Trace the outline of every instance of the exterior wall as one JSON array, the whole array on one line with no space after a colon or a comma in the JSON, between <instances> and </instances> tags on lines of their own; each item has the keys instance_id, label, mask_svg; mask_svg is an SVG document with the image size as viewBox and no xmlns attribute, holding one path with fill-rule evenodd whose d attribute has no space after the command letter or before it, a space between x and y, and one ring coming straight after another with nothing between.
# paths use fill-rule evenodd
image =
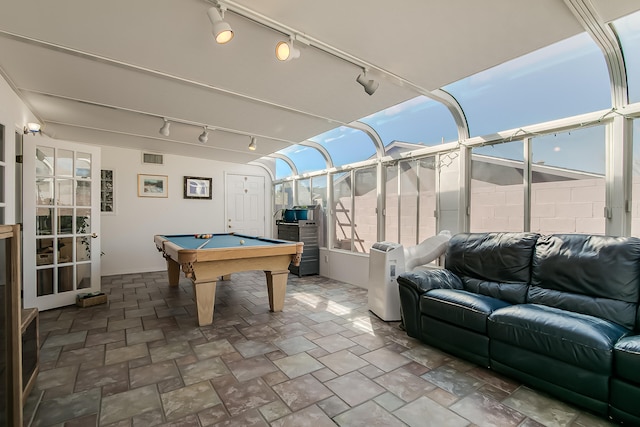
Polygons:
<instances>
[{"instance_id":1,"label":"exterior wall","mask_svg":"<svg viewBox=\"0 0 640 427\"><path fill-rule=\"evenodd\" d=\"M435 215L437 204L436 205L437 196L435 190L427 190L425 191L421 191L420 196L420 221L418 237L418 243L429 237L433 236L437 234L437 223Z\"/></svg>"},{"instance_id":2,"label":"exterior wall","mask_svg":"<svg viewBox=\"0 0 640 427\"><path fill-rule=\"evenodd\" d=\"M632 192L631 215L631 235L636 237L640 237L640 175L636 175L634 174L632 182Z\"/></svg>"},{"instance_id":3,"label":"exterior wall","mask_svg":"<svg viewBox=\"0 0 640 427\"><path fill-rule=\"evenodd\" d=\"M604 216L605 196L605 179L582 179L581 180L540 183L534 184L532 189L531 230L545 234L556 233L568 233L605 234L605 220Z\"/></svg>"},{"instance_id":4,"label":"exterior wall","mask_svg":"<svg viewBox=\"0 0 640 427\"><path fill-rule=\"evenodd\" d=\"M531 206L531 231L547 234L556 233L572 233L605 234L604 208L605 204L605 181L602 177L576 180L536 183L532 185ZM522 231L524 227L524 194L522 185L509 185L501 186L474 180L471 186L471 232L498 231Z\"/></svg>"},{"instance_id":5,"label":"exterior wall","mask_svg":"<svg viewBox=\"0 0 640 427\"><path fill-rule=\"evenodd\" d=\"M409 194L402 194L400 197L400 242L405 246L411 246L416 244L417 236L417 223L416 218L418 213L417 204L417 196L413 189Z\"/></svg>"},{"instance_id":6,"label":"exterior wall","mask_svg":"<svg viewBox=\"0 0 640 427\"><path fill-rule=\"evenodd\" d=\"M377 240L377 216L376 212L377 202L376 191L374 190L363 195L355 197L355 218L356 224L354 236L357 240L355 247L358 252L364 252L368 253L370 248Z\"/></svg>"},{"instance_id":7,"label":"exterior wall","mask_svg":"<svg viewBox=\"0 0 640 427\"><path fill-rule=\"evenodd\" d=\"M470 232L476 232L499 231L523 231L524 227L524 188L522 184L516 185L499 185L477 180L472 180L470 203L471 208L470 223Z\"/></svg>"}]
</instances>

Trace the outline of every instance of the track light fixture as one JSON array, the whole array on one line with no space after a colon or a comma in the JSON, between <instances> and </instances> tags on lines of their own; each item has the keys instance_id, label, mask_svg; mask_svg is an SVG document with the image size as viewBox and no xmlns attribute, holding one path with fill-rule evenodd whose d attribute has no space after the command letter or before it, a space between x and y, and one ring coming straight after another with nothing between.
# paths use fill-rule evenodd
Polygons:
<instances>
[{"instance_id":1,"label":"track light fixture","mask_svg":"<svg viewBox=\"0 0 640 427\"><path fill-rule=\"evenodd\" d=\"M428 90L416 85L409 81L386 70L353 55L323 41L298 31L284 23L271 18L256 10L244 5L244 3L261 3L259 2L244 2L236 0L205 0L213 5L208 12L209 18L214 26L214 34L218 43L229 42L233 36L233 31L223 19L225 11L231 10L234 15L245 18L285 36L289 36L289 41L279 41L275 48L276 57L280 62L298 58L300 54L299 45L311 46L317 50L324 52L363 70L355 80L362 85L367 95L373 95L379 86L379 82L367 77L367 68L373 69L377 75L384 76L390 81L398 82L402 86L412 87L422 93L428 94ZM227 31L226 41L223 37L218 38L217 27L218 23L227 25Z\"/></svg>"},{"instance_id":2,"label":"track light fixture","mask_svg":"<svg viewBox=\"0 0 640 427\"><path fill-rule=\"evenodd\" d=\"M160 129L159 128L159 133L164 136L169 136L170 132L170 123L165 117L164 119L164 123Z\"/></svg>"},{"instance_id":3,"label":"track light fixture","mask_svg":"<svg viewBox=\"0 0 640 427\"><path fill-rule=\"evenodd\" d=\"M24 127L24 134L26 134L30 133L34 135L37 133L40 133L41 127L42 126L38 123L30 122Z\"/></svg>"},{"instance_id":4,"label":"track light fixture","mask_svg":"<svg viewBox=\"0 0 640 427\"><path fill-rule=\"evenodd\" d=\"M248 147L250 151L255 151L257 147L257 142L256 137L252 136L251 138L250 136L250 143Z\"/></svg>"},{"instance_id":5,"label":"track light fixture","mask_svg":"<svg viewBox=\"0 0 640 427\"><path fill-rule=\"evenodd\" d=\"M357 77L356 81L363 86L364 90L368 95L372 95L377 89L379 85L377 81L367 78L367 71L365 68L362 73Z\"/></svg>"},{"instance_id":6,"label":"track light fixture","mask_svg":"<svg viewBox=\"0 0 640 427\"><path fill-rule=\"evenodd\" d=\"M294 46L294 37L291 37L289 41L281 41L277 43L275 51L276 58L281 61L288 61L292 59L297 59L300 55L300 50Z\"/></svg>"},{"instance_id":7,"label":"track light fixture","mask_svg":"<svg viewBox=\"0 0 640 427\"><path fill-rule=\"evenodd\" d=\"M229 24L223 19L226 8L218 4L210 8L207 13L212 25L212 32L218 44L223 44L227 43L233 39L234 33Z\"/></svg>"},{"instance_id":8,"label":"track light fixture","mask_svg":"<svg viewBox=\"0 0 640 427\"><path fill-rule=\"evenodd\" d=\"M207 142L208 140L208 132L206 126L205 128L204 126L203 131L199 136L198 138L199 142L203 144Z\"/></svg>"}]
</instances>

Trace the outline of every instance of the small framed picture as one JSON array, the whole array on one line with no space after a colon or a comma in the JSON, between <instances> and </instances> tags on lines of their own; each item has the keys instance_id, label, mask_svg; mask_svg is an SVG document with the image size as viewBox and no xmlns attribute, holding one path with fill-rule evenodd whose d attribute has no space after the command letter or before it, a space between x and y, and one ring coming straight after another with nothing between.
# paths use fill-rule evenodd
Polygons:
<instances>
[{"instance_id":1,"label":"small framed picture","mask_svg":"<svg viewBox=\"0 0 640 427\"><path fill-rule=\"evenodd\" d=\"M196 177L188 177L184 176L184 199L212 199L212 178Z\"/></svg>"},{"instance_id":2,"label":"small framed picture","mask_svg":"<svg viewBox=\"0 0 640 427\"><path fill-rule=\"evenodd\" d=\"M154 175L138 174L138 197L151 197L164 198L168 197L168 177L165 175Z\"/></svg>"}]
</instances>

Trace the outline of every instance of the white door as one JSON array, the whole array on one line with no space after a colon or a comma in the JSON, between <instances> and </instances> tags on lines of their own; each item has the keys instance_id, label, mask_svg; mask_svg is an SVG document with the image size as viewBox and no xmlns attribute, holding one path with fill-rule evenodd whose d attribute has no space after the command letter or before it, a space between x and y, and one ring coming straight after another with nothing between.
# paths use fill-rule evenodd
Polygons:
<instances>
[{"instance_id":1,"label":"white door","mask_svg":"<svg viewBox=\"0 0 640 427\"><path fill-rule=\"evenodd\" d=\"M100 149L96 147L55 140L39 135L24 136L23 159L23 227L24 306L44 310L74 304L76 294L100 291L100 240L98 236L100 228Z\"/></svg>"},{"instance_id":2,"label":"white door","mask_svg":"<svg viewBox=\"0 0 640 427\"><path fill-rule=\"evenodd\" d=\"M264 177L243 175L227 174L226 179L227 230L227 232L232 232L254 236L264 236L265 213L264 209L265 203L265 188Z\"/></svg>"}]
</instances>

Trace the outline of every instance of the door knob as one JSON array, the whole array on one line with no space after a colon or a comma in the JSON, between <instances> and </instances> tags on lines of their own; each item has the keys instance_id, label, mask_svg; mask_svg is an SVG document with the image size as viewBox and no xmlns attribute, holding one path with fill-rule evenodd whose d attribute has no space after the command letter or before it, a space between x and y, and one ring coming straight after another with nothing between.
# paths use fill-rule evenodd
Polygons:
<instances>
[{"instance_id":1,"label":"door knob","mask_svg":"<svg viewBox=\"0 0 640 427\"><path fill-rule=\"evenodd\" d=\"M91 234L92 239L93 238L97 238L98 236L95 232Z\"/></svg>"}]
</instances>

